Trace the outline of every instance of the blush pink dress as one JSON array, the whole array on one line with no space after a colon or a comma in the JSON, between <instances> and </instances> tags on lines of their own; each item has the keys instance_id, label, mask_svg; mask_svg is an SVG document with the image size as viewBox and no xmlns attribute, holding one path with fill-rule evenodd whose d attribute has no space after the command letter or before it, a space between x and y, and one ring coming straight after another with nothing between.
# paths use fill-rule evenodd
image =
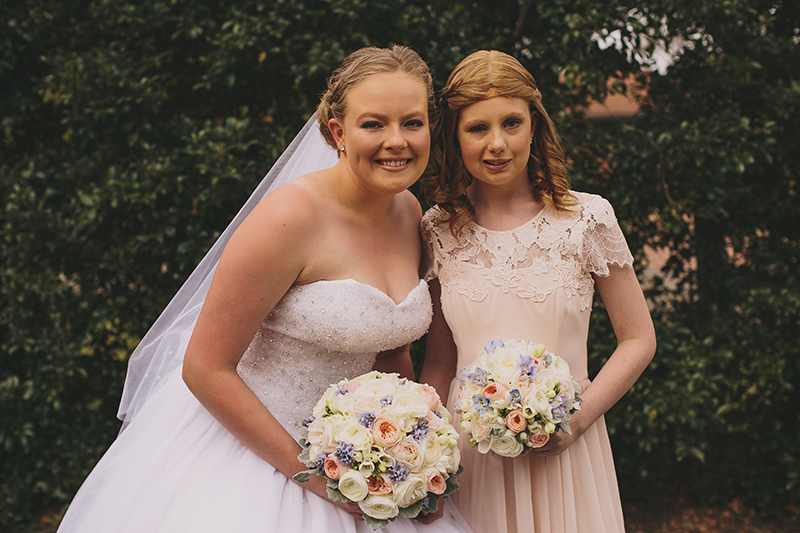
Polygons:
<instances>
[{"instance_id":1,"label":"blush pink dress","mask_svg":"<svg viewBox=\"0 0 800 533\"><path fill-rule=\"evenodd\" d=\"M584 389L590 384L587 367L587 337L594 290L593 276L608 276L610 263L630 267L633 259L610 204L600 196L573 192L580 204L570 212L559 212L547 206L532 219L514 230L491 231L472 222L461 230L458 240L450 232L442 211L435 207L427 212L420 224L431 264L427 279L438 278L442 287L441 306L457 347L458 369L471 364L486 343L495 339L527 340L542 344L568 362L574 378ZM512 459L477 452L462 435L460 445L465 473L460 477L461 489L452 496L475 533L609 533L625 531L613 457L603 417L558 457L527 455ZM453 413L456 382L451 385L448 407Z\"/></svg>"}]
</instances>

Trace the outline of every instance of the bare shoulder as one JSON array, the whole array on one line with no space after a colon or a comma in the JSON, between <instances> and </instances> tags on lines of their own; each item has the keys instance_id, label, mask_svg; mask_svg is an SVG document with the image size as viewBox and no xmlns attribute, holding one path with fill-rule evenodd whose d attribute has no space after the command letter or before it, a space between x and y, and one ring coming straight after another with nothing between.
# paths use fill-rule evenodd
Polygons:
<instances>
[{"instance_id":1,"label":"bare shoulder","mask_svg":"<svg viewBox=\"0 0 800 533\"><path fill-rule=\"evenodd\" d=\"M396 195L397 215L402 222L417 226L418 226L422 217L422 209L420 203L414 194L408 190L406 190Z\"/></svg>"}]
</instances>

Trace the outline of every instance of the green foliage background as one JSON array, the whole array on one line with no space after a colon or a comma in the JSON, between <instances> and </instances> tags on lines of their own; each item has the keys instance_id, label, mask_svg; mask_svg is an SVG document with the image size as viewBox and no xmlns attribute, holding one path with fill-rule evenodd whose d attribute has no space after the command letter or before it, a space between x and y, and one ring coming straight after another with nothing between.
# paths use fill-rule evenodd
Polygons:
<instances>
[{"instance_id":1,"label":"green foliage background","mask_svg":"<svg viewBox=\"0 0 800 533\"><path fill-rule=\"evenodd\" d=\"M46 512L60 512L118 431L115 415L130 351L312 111L329 72L351 51L365 45L407 44L428 60L439 88L453 66L474 49L495 48L515 54L534 74L569 147L576 188L606 195L615 207L641 269L645 267L644 245L672 250L670 260L648 288L659 337L659 352L644 376L608 416L624 500L658 500L675 491L710 505L739 498L766 513L796 513L800 500L798 311L800 307L797 242L800 223L797 181L800 168L800 5L792 0L666 0L631 3L603 0L389 1L293 0L150 0L146 3L118 0L2 0L0 6L0 386L0 528L6 531L32 531ZM587 122L579 106L626 87L608 81L632 75L648 86L639 115L628 121ZM595 312L590 342L591 364L595 372L612 349L613 333L603 312ZM641 70L657 44L679 45L679 52L664 75ZM619 46L598 47L598 36L616 35Z\"/></svg>"}]
</instances>

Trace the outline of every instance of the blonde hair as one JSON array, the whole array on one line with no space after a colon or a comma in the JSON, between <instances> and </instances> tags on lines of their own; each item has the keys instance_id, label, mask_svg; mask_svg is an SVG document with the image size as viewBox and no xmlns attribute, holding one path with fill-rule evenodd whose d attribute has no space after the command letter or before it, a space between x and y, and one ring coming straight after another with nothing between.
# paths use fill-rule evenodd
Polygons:
<instances>
[{"instance_id":1,"label":"blonde hair","mask_svg":"<svg viewBox=\"0 0 800 533\"><path fill-rule=\"evenodd\" d=\"M432 117L435 104L432 78L427 65L417 53L405 46L394 45L390 48L364 47L350 54L333 72L327 83L327 90L323 95L317 109L318 124L323 137L327 143L335 149L338 148L328 127L329 119L334 118L341 123L345 116L349 91L357 84L375 74L401 72L418 79L425 85L428 102L428 114Z\"/></svg>"},{"instance_id":2,"label":"blonde hair","mask_svg":"<svg viewBox=\"0 0 800 533\"><path fill-rule=\"evenodd\" d=\"M433 173L425 176L426 196L429 203L436 204L447 214L451 233L455 234L474 219L474 209L465 193L472 179L464 165L458 148L457 129L461 112L469 105L495 97L521 98L526 101L537 122L533 136L528 170L535 199L562 212L568 210L578 202L569 191L570 184L566 171L563 151L554 125L543 105L541 95L532 76L514 57L499 51L484 51L473 53L460 62L451 73L441 94L440 103L440 114L435 123L431 158Z\"/></svg>"}]
</instances>

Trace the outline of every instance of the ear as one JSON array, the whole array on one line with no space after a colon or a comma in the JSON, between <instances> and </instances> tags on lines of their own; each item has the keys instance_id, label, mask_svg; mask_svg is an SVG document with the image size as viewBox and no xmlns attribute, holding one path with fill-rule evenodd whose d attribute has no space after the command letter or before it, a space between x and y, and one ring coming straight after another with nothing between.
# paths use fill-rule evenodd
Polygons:
<instances>
[{"instance_id":1,"label":"ear","mask_svg":"<svg viewBox=\"0 0 800 533\"><path fill-rule=\"evenodd\" d=\"M533 138L538 122L538 115L535 113L531 113L531 124L530 137Z\"/></svg>"},{"instance_id":2,"label":"ear","mask_svg":"<svg viewBox=\"0 0 800 533\"><path fill-rule=\"evenodd\" d=\"M328 127L335 141L337 146L342 146L344 143L344 130L337 120L335 118L331 118L328 123Z\"/></svg>"}]
</instances>

